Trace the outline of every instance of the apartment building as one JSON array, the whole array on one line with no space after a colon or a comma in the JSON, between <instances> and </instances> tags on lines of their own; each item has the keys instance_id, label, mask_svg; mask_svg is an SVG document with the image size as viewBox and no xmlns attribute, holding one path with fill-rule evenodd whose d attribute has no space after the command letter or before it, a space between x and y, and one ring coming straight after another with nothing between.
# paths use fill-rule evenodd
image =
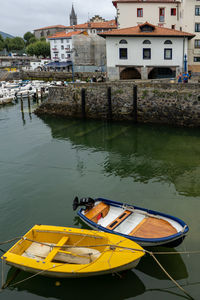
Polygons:
<instances>
[{"instance_id":1,"label":"apartment building","mask_svg":"<svg viewBox=\"0 0 200 300\"><path fill-rule=\"evenodd\" d=\"M188 60L188 69L195 73L200 73L200 0L114 0L112 4L116 7L118 28L125 28L139 25L147 21L150 23L160 27L164 27L174 29L181 31L187 32L195 35L195 37L189 41L188 46L187 58Z\"/></svg>"}]
</instances>

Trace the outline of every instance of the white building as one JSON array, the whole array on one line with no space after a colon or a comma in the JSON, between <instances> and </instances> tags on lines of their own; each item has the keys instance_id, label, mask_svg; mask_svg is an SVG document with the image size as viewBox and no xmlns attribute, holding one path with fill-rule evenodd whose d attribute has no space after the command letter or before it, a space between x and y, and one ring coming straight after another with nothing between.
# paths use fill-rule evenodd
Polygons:
<instances>
[{"instance_id":1,"label":"white building","mask_svg":"<svg viewBox=\"0 0 200 300\"><path fill-rule=\"evenodd\" d=\"M51 60L56 61L62 62L66 62L67 60L71 60L72 52L73 47L72 36L82 34L82 32L80 31L74 31L67 33L65 31L63 32L59 32L53 35L48 37L48 39L50 43L51 55Z\"/></svg>"},{"instance_id":2,"label":"white building","mask_svg":"<svg viewBox=\"0 0 200 300\"><path fill-rule=\"evenodd\" d=\"M200 0L114 0L112 4L116 7L117 13L117 18L118 28L125 28L138 25L148 21L148 22L157 26L170 28L195 34L195 38L190 40L188 46L188 67L190 71L196 72L200 72Z\"/></svg>"},{"instance_id":3,"label":"white building","mask_svg":"<svg viewBox=\"0 0 200 300\"><path fill-rule=\"evenodd\" d=\"M101 37L96 34L89 34L85 31L73 31L66 33L67 32L58 33L47 38L50 42L51 54L51 59L56 63L48 65L50 67L61 68L70 71L73 65L75 72L93 72L98 70L105 71L106 63L106 49L105 40Z\"/></svg>"},{"instance_id":4,"label":"white building","mask_svg":"<svg viewBox=\"0 0 200 300\"><path fill-rule=\"evenodd\" d=\"M184 70L184 57L188 50L188 40L192 39L194 35L188 33L153 25L146 22L137 26L115 30L106 33L102 33L101 36L106 38L107 73L110 80L140 78L145 79L165 76L173 77Z\"/></svg>"}]
</instances>

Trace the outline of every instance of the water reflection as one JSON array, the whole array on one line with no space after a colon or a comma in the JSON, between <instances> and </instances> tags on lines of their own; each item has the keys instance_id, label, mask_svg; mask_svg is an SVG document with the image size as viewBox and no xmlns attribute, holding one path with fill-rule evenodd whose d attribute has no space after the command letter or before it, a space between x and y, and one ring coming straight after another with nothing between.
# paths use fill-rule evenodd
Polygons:
<instances>
[{"instance_id":1,"label":"water reflection","mask_svg":"<svg viewBox=\"0 0 200 300\"><path fill-rule=\"evenodd\" d=\"M151 247L153 248L147 250L154 252L177 252L177 254L156 255L156 257L161 264L170 275L171 276L176 280L184 279L188 278L188 274L187 269L183 260L181 256L175 249L169 248L159 247L155 248ZM166 280L166 276L165 274L158 265L153 258L149 255L145 255L141 260L137 267L137 269L146 274L154 278L156 278L160 280Z\"/></svg>"},{"instance_id":2,"label":"water reflection","mask_svg":"<svg viewBox=\"0 0 200 300\"><path fill-rule=\"evenodd\" d=\"M108 153L103 165L105 174L109 175L113 174L122 178L131 177L137 182L141 182L146 183L150 180L173 183L178 192L188 196L200 196L200 132L195 129L173 128L165 126L135 125L123 123L109 123L98 121L92 121L70 120L54 118L45 116L41 119L51 128L52 136L54 139L69 140L77 150L89 149L91 151L101 151ZM80 169L84 169L84 163L81 161Z\"/></svg>"},{"instance_id":3,"label":"water reflection","mask_svg":"<svg viewBox=\"0 0 200 300\"><path fill-rule=\"evenodd\" d=\"M76 279L56 279L38 276L35 277L18 285L14 289L21 291L26 291L29 293L33 294L47 298L56 299L65 299L73 297L73 299L102 300L102 299L107 300L113 299L120 300L125 299L139 295L145 293L145 286L135 273L131 271L123 272L121 277L116 275L114 276L110 275ZM25 272L21 271L12 283L13 284L30 276L30 274ZM7 280L11 277L13 273L17 269L11 268L8 273ZM57 284L59 281L59 285Z\"/></svg>"}]
</instances>

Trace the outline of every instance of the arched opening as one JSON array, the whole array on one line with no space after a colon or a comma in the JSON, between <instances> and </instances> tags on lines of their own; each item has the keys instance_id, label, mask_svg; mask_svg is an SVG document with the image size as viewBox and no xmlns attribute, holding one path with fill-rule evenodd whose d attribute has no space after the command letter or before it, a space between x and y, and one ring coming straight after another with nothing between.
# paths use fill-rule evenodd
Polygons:
<instances>
[{"instance_id":1,"label":"arched opening","mask_svg":"<svg viewBox=\"0 0 200 300\"><path fill-rule=\"evenodd\" d=\"M148 40L145 40L144 39L143 44L150 44L152 43Z\"/></svg>"},{"instance_id":2,"label":"arched opening","mask_svg":"<svg viewBox=\"0 0 200 300\"><path fill-rule=\"evenodd\" d=\"M171 78L175 77L175 71L172 71L171 68L167 67L156 67L154 68L153 68L150 72L148 76L148 79L152 79L167 78Z\"/></svg>"},{"instance_id":3,"label":"arched opening","mask_svg":"<svg viewBox=\"0 0 200 300\"><path fill-rule=\"evenodd\" d=\"M135 79L141 79L141 75L139 71L135 68L133 67L129 67L131 68L126 68L122 71L121 71L120 75L120 79L122 80Z\"/></svg>"},{"instance_id":4,"label":"arched opening","mask_svg":"<svg viewBox=\"0 0 200 300\"><path fill-rule=\"evenodd\" d=\"M128 43L125 39L121 39L123 40L120 40L119 44L128 44Z\"/></svg>"},{"instance_id":5,"label":"arched opening","mask_svg":"<svg viewBox=\"0 0 200 300\"><path fill-rule=\"evenodd\" d=\"M163 43L166 44L172 44L172 41L171 40L167 40Z\"/></svg>"}]
</instances>

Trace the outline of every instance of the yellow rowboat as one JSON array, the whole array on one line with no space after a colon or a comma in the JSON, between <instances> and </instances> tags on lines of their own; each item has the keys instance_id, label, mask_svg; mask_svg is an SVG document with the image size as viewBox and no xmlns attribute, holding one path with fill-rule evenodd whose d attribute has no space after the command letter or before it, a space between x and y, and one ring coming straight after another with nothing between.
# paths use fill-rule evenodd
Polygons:
<instances>
[{"instance_id":1,"label":"yellow rowboat","mask_svg":"<svg viewBox=\"0 0 200 300\"><path fill-rule=\"evenodd\" d=\"M59 277L63 278L72 277L84 277L118 272L136 267L141 258L145 253L142 247L130 240L120 236L103 232L74 228L53 226L41 225L35 225L32 229L25 234L18 242L1 257L6 263L10 265L25 271L51 277Z\"/></svg>"}]
</instances>

